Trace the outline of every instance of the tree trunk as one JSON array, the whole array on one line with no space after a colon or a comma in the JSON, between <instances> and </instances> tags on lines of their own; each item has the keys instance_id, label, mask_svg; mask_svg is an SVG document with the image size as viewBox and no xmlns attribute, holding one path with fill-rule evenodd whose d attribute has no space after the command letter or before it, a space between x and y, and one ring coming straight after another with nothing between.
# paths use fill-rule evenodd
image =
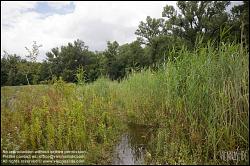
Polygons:
<instances>
[{"instance_id":1,"label":"tree trunk","mask_svg":"<svg viewBox=\"0 0 250 166\"><path fill-rule=\"evenodd\" d=\"M244 31L244 22L242 20L241 29L241 42L240 51L242 54L243 49L243 45Z\"/></svg>"},{"instance_id":2,"label":"tree trunk","mask_svg":"<svg viewBox=\"0 0 250 166\"><path fill-rule=\"evenodd\" d=\"M27 75L28 74L25 74L28 85L30 85Z\"/></svg>"}]
</instances>

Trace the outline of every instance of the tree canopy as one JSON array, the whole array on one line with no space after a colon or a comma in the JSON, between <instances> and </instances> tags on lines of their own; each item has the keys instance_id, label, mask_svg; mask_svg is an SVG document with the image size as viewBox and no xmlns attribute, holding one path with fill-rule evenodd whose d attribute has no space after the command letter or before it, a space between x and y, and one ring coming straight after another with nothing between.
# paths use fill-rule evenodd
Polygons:
<instances>
[{"instance_id":1,"label":"tree canopy","mask_svg":"<svg viewBox=\"0 0 250 166\"><path fill-rule=\"evenodd\" d=\"M162 63L168 60L175 60L176 52L184 47L188 49L193 49L199 37L202 38L201 42L205 43L209 41L214 41L219 42L222 40L240 43L242 47L248 47L249 41L249 2L245 1L241 4L232 8L230 12L226 8L230 5L230 1L177 1L177 8L167 5L163 9L161 18L154 18L147 16L145 21L140 21L135 34L138 38L130 43L120 44L116 41L107 41L107 48L103 51L90 51L88 47L84 41L78 39L73 42L63 46L53 48L46 53L46 59L42 62L36 61L41 46L35 40L31 48L25 47L27 51L26 59L22 59L19 55L6 53L1 58L1 86L12 85L22 85L47 83L54 77L60 77L67 82L76 82L80 79L86 82L90 82L94 81L101 76L106 76L112 80L121 80L132 71L137 71L146 68L152 67ZM79 73L85 74L83 78Z\"/></svg>"}]
</instances>

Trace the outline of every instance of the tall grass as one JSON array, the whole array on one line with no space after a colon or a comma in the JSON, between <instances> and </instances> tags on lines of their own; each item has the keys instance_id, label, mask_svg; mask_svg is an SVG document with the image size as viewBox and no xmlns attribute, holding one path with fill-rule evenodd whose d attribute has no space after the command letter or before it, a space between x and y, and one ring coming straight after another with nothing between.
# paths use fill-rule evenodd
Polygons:
<instances>
[{"instance_id":1,"label":"tall grass","mask_svg":"<svg viewBox=\"0 0 250 166\"><path fill-rule=\"evenodd\" d=\"M249 56L247 51L240 52L240 45L234 44L222 44L216 49L211 42L206 45L199 46L193 51L189 51L184 48L174 53L179 58L173 58L157 71L149 69L134 73L119 83L103 78L98 79L95 83L82 85L66 84L61 80L57 80L54 85L21 87L2 87L1 98L1 150L25 150L29 149L58 150L87 150L86 163L92 164L110 163L112 148L125 123L131 123L150 126L156 129L156 136L151 140L149 151L153 157L147 163L161 164L246 164L250 161L223 161L220 157L220 151L249 151L249 88Z\"/></svg>"},{"instance_id":2,"label":"tall grass","mask_svg":"<svg viewBox=\"0 0 250 166\"><path fill-rule=\"evenodd\" d=\"M110 84L106 87L98 85L101 79L95 85L83 86L77 86L73 84L66 84L59 78L53 85L43 86L18 87L18 91L14 92L12 87L3 87L1 95L5 97L1 99L1 150L73 150L86 151L86 164L106 164L111 163L111 159L112 148L115 143L119 133L123 129L123 125L119 119L119 117L111 102L113 96L109 89ZM15 103L8 104L13 96L17 96L13 102ZM109 93L109 97L102 93L101 91ZM105 81L100 84L106 85Z\"/></svg>"},{"instance_id":3,"label":"tall grass","mask_svg":"<svg viewBox=\"0 0 250 166\"><path fill-rule=\"evenodd\" d=\"M213 164L218 164L222 163L226 164L238 162L234 161L227 162L220 159L220 151L248 151L249 142L248 132L249 134L249 101L248 103L249 95L249 76L248 72L249 58L248 52L240 53L240 45L232 44L223 44L217 49L213 48L209 43L204 47L199 47L194 51L181 50L176 61L169 61L166 67L155 73L149 70L134 74L129 79L122 82L124 86L123 90L126 97L125 103L128 119L136 123L151 124L158 127L158 135L152 144L152 151L155 161L162 163L171 163L202 164L206 163Z\"/></svg>"}]
</instances>

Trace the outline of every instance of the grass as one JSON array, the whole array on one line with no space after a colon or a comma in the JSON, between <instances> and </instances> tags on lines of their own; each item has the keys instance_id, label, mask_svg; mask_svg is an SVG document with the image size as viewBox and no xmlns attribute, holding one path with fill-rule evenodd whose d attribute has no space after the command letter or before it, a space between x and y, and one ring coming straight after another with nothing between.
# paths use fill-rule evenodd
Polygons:
<instances>
[{"instance_id":1,"label":"grass","mask_svg":"<svg viewBox=\"0 0 250 166\"><path fill-rule=\"evenodd\" d=\"M225 161L220 158L221 151L249 151L249 67L249 55L247 51L240 53L240 45L234 44L222 44L216 50L209 42L206 46L202 46L191 52L184 49L178 52L178 58L167 63L165 67L161 67L156 71L149 69L134 73L119 83L102 77L92 84L86 84L79 86L72 84L67 84L59 80L54 85L14 87L1 87L1 149L18 150L32 149L55 150L87 150L86 164L107 164L111 162L112 149L119 135L126 126L126 122L154 127L156 131L155 137L151 140L148 151L152 156L147 162L153 164L249 164L249 159L241 161Z\"/></svg>"},{"instance_id":2,"label":"grass","mask_svg":"<svg viewBox=\"0 0 250 166\"><path fill-rule=\"evenodd\" d=\"M7 87L2 88L1 97L1 135L1 150L73 150L86 151L86 164L106 164L111 162L112 145L114 145L119 132L123 129L123 125L118 118L116 111L111 103L112 97L104 99L98 92L100 87L96 86L92 88L91 86L79 87L73 84L66 84L59 80L55 85L41 86ZM102 88L103 91L109 91L109 87ZM14 102L10 102L12 97L16 95Z\"/></svg>"}]
</instances>

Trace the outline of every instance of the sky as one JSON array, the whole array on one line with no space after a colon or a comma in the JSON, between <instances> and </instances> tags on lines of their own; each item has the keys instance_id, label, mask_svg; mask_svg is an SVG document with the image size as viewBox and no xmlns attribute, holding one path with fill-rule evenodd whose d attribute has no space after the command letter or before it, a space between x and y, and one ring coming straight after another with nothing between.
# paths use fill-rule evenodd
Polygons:
<instances>
[{"instance_id":1,"label":"sky","mask_svg":"<svg viewBox=\"0 0 250 166\"><path fill-rule=\"evenodd\" d=\"M27 51L25 47L31 48L33 41L37 41L38 44L42 44L38 60L41 60L45 58L45 53L58 46L64 45L77 39L82 39L91 51L101 51L105 49L107 41L112 41L116 40L120 45L135 40L136 36L134 33L138 27L140 21L144 21L148 15L149 16L159 18L166 4L176 5L175 1L170 2L158 1L157 2L151 1L140 2L132 1L128 2L100 1L78 1L74 2L70 1L42 1L44 2L28 1L11 1L5 2L1 1L1 56L4 50L10 53L15 53L23 58Z\"/></svg>"},{"instance_id":2,"label":"sky","mask_svg":"<svg viewBox=\"0 0 250 166\"><path fill-rule=\"evenodd\" d=\"M116 40L119 44L124 44L132 41L136 39L136 35L134 34L140 22L145 20L148 15L154 18L160 18L165 5L173 5L176 9L176 1L116 1L105 1L107 2L99 1L35 1L1 1L1 57L4 50L11 54L16 54L24 58L27 53L26 47L31 48L34 40L41 46L38 61L41 61L46 58L45 53L55 47L59 47L77 39L84 41L91 51L103 51L106 47L107 41L112 41Z\"/></svg>"}]
</instances>

